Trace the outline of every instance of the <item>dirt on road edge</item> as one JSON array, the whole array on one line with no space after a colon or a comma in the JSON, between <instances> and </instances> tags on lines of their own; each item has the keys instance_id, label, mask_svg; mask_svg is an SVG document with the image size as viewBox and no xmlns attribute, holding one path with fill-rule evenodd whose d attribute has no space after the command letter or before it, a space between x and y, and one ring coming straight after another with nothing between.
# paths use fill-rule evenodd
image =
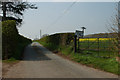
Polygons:
<instances>
[{"instance_id":1,"label":"dirt on road edge","mask_svg":"<svg viewBox=\"0 0 120 80\"><path fill-rule=\"evenodd\" d=\"M2 76L3 76L8 72L10 68L20 62L20 61L8 62L2 61Z\"/></svg>"}]
</instances>

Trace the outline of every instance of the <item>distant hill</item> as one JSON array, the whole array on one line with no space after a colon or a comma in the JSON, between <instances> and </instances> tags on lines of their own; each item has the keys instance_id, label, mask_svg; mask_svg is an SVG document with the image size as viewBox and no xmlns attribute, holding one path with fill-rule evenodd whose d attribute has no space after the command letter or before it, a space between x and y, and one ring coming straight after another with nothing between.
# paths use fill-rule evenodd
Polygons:
<instances>
[{"instance_id":1,"label":"distant hill","mask_svg":"<svg viewBox=\"0 0 120 80\"><path fill-rule=\"evenodd\" d=\"M117 33L97 33L99 34L95 34L85 35L84 38L113 38L117 37Z\"/></svg>"},{"instance_id":2,"label":"distant hill","mask_svg":"<svg viewBox=\"0 0 120 80\"><path fill-rule=\"evenodd\" d=\"M93 34L85 35L84 38L115 38L117 35L117 33L96 33L98 34ZM43 37L41 38L48 36L54 36L59 35L64 36L62 35L72 36L70 37L74 38L74 34L76 33L70 32L66 33L59 33L48 35L41 36Z\"/></svg>"}]
</instances>

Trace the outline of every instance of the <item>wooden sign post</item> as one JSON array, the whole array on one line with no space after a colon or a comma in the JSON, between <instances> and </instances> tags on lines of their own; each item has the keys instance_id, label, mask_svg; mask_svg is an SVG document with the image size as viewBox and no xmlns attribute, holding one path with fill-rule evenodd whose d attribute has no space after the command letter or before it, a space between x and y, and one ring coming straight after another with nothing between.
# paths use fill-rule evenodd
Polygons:
<instances>
[{"instance_id":1,"label":"wooden sign post","mask_svg":"<svg viewBox=\"0 0 120 80\"><path fill-rule=\"evenodd\" d=\"M77 35L74 35L74 51L76 54L77 50Z\"/></svg>"},{"instance_id":2,"label":"wooden sign post","mask_svg":"<svg viewBox=\"0 0 120 80\"><path fill-rule=\"evenodd\" d=\"M74 48L76 53L78 51L76 50L80 51L79 46L80 46L79 41L80 38L83 38L84 34L84 30L87 29L85 27L81 27L82 29L82 31L76 30L74 38L74 45L75 47ZM78 40L78 50L77 48L77 39Z\"/></svg>"}]
</instances>

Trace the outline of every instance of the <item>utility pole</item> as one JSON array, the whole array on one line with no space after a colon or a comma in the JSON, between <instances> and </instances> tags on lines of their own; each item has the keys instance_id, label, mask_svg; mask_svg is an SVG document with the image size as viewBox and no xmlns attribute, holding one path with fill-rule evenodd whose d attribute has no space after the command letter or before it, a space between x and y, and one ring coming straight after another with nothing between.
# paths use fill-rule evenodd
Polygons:
<instances>
[{"instance_id":1,"label":"utility pole","mask_svg":"<svg viewBox=\"0 0 120 80\"><path fill-rule=\"evenodd\" d=\"M36 34L36 38L37 40L37 36Z\"/></svg>"},{"instance_id":2,"label":"utility pole","mask_svg":"<svg viewBox=\"0 0 120 80\"><path fill-rule=\"evenodd\" d=\"M42 34L42 33L40 28L40 39Z\"/></svg>"}]
</instances>

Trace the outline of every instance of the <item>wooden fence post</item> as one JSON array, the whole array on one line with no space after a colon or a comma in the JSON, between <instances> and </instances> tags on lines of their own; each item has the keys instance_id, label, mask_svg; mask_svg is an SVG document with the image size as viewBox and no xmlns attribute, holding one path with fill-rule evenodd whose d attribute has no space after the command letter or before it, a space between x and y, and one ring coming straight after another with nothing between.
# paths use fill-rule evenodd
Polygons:
<instances>
[{"instance_id":1,"label":"wooden fence post","mask_svg":"<svg viewBox=\"0 0 120 80\"><path fill-rule=\"evenodd\" d=\"M78 53L80 49L79 48L79 36L78 39Z\"/></svg>"},{"instance_id":2,"label":"wooden fence post","mask_svg":"<svg viewBox=\"0 0 120 80\"><path fill-rule=\"evenodd\" d=\"M77 50L77 35L74 35L74 51L76 54Z\"/></svg>"},{"instance_id":3,"label":"wooden fence post","mask_svg":"<svg viewBox=\"0 0 120 80\"><path fill-rule=\"evenodd\" d=\"M100 47L99 42L99 38L97 38L98 40L98 58L99 56L99 45Z\"/></svg>"},{"instance_id":4,"label":"wooden fence post","mask_svg":"<svg viewBox=\"0 0 120 80\"><path fill-rule=\"evenodd\" d=\"M109 49L108 47L109 51L111 51L111 47L112 49L110 42L110 37L109 40ZM108 52L109 54L109 58L110 56L110 52Z\"/></svg>"},{"instance_id":5,"label":"wooden fence post","mask_svg":"<svg viewBox=\"0 0 120 80\"><path fill-rule=\"evenodd\" d=\"M89 37L88 39L88 51L89 49Z\"/></svg>"}]
</instances>

